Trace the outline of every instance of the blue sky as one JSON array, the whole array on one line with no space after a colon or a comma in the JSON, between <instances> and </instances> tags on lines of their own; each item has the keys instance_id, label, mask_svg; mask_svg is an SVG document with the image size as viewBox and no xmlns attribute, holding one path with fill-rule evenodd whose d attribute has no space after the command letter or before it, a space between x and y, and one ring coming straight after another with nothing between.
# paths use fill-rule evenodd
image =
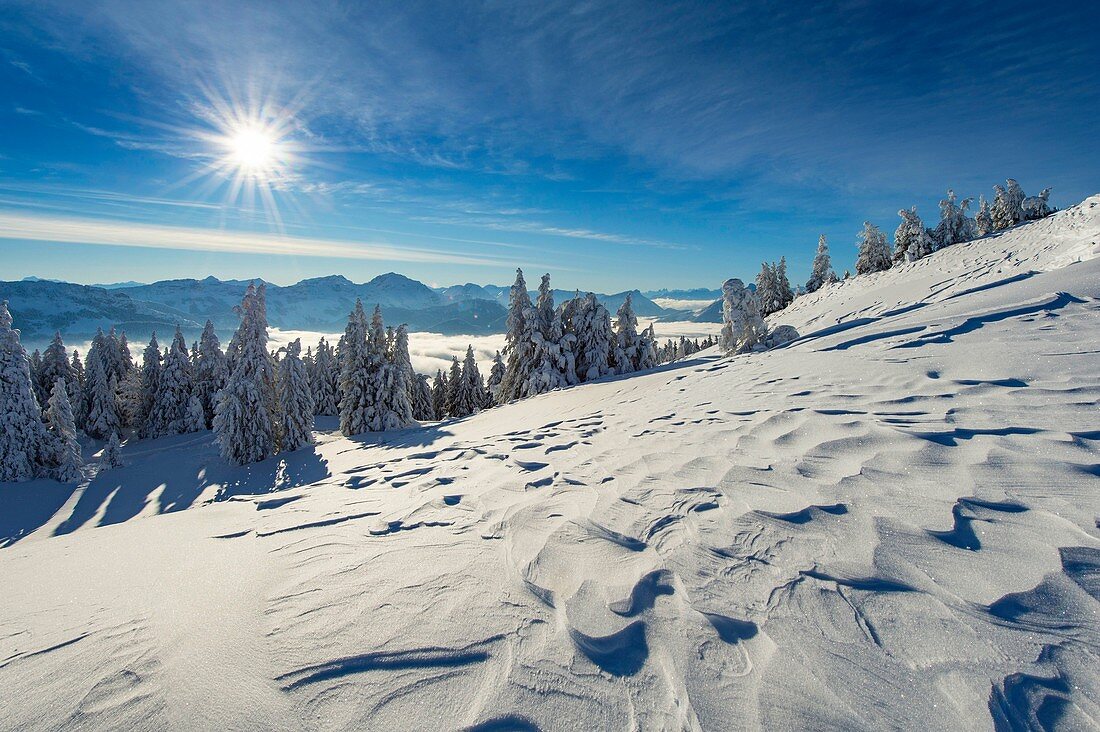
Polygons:
<instances>
[{"instance_id":1,"label":"blue sky","mask_svg":"<svg viewBox=\"0 0 1100 732\"><path fill-rule=\"evenodd\" d=\"M828 234L838 271L852 265L856 232L866 218L893 232L898 207L915 205L928 223L945 188L976 197L1012 175L1031 193L1053 185L1052 202L1065 207L1096 191L1100 157L1100 44L1093 14L1084 3L789 3L330 2L105 0L97 3L0 0L0 280L32 275L87 282L195 277L261 277L281 284L336 272L359 282L392 269L433 284L509 282L515 267L551 272L558 287L596 289L716 286L728 276L753 277L761 260L787 255L794 278L805 279L819 233ZM273 157L243 174L232 144L242 125L260 130Z\"/></svg>"}]
</instances>

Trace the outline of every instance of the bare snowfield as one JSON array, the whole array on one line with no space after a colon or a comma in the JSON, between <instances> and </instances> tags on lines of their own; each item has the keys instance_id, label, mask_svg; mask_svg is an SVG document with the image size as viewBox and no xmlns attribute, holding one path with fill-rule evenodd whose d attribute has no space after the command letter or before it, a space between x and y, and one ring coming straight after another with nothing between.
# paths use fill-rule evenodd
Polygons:
<instances>
[{"instance_id":1,"label":"bare snowfield","mask_svg":"<svg viewBox=\"0 0 1100 732\"><path fill-rule=\"evenodd\" d=\"M780 350L725 359L712 352L646 374L587 384L439 425L350 439L326 431L317 447L243 469L218 460L208 433L126 445L127 468L107 471L74 491L45 480L0 489L0 729L709 729L1086 729L1100 725L1100 195L1050 218L800 298L771 323L795 325L803 337Z\"/></svg>"}]
</instances>

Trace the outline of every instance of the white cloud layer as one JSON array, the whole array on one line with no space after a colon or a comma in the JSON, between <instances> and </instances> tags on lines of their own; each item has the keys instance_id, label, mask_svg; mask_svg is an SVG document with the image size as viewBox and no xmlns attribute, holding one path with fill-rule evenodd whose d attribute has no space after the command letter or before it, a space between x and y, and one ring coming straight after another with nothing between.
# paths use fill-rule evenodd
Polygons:
<instances>
[{"instance_id":1,"label":"white cloud layer","mask_svg":"<svg viewBox=\"0 0 1100 732\"><path fill-rule=\"evenodd\" d=\"M466 255L443 251L398 246L390 243L353 241L186 227L165 226L128 222L0 212L0 239L180 250L375 260L382 261L479 265L499 265L505 262L491 257Z\"/></svg>"}]
</instances>

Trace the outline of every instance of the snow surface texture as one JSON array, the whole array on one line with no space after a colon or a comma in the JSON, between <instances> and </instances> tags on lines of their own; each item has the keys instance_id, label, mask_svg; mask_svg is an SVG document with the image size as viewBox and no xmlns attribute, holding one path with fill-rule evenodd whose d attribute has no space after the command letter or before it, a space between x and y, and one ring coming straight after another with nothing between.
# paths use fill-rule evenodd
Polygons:
<instances>
[{"instance_id":1,"label":"snow surface texture","mask_svg":"<svg viewBox=\"0 0 1100 732\"><path fill-rule=\"evenodd\" d=\"M239 469L217 460L208 432L124 446L125 467L103 472L74 492L47 481L0 487L0 661L0 728L7 729L939 729L1095 728L1100 716L1100 494L1097 490L1100 377L1100 195L1050 218L804 296L770 322L796 327L803 336L779 350L724 359L709 353L642 375L585 384L439 425L348 440L323 432L316 447Z\"/></svg>"}]
</instances>

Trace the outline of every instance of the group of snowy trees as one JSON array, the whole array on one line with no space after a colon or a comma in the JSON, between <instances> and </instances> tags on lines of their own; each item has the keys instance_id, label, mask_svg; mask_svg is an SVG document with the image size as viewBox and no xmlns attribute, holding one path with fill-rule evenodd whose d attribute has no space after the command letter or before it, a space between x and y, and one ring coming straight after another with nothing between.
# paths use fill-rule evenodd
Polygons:
<instances>
[{"instance_id":1,"label":"group of snowy trees","mask_svg":"<svg viewBox=\"0 0 1100 732\"><path fill-rule=\"evenodd\" d=\"M973 202L972 197L959 201L954 191L949 189L945 198L940 201L940 220L934 228L925 227L915 208L898 210L902 221L895 232L892 254L884 233L868 221L858 236L856 274L865 274L889 269L893 264L918 260L940 249L1006 229L1025 221L1041 219L1054 212L1049 203L1050 188L1044 189L1039 195L1027 197L1016 180L1008 179L1005 186L994 186L995 194L992 206L981 196L978 209L973 218L967 215Z\"/></svg>"},{"instance_id":2,"label":"group of snowy trees","mask_svg":"<svg viewBox=\"0 0 1100 732\"><path fill-rule=\"evenodd\" d=\"M467 348L464 358L454 356L448 370L438 369L434 379L414 371L410 359L407 330L403 325L395 329L385 327L379 307L369 321L360 301L351 312L344 334L334 348L322 338L315 350L309 349L298 366L300 346L293 344L285 350L277 372L286 384L296 383L299 367L308 382L313 415L339 416L340 430L346 435L398 429L420 422L464 417L492 406L614 374L624 374L651 368L658 364L658 352L652 327L639 332L629 296L620 306L613 326L609 310L591 293L576 296L555 307L549 275L543 276L536 299L533 303L520 270L511 291L505 349L496 353L487 379L481 374L472 345ZM278 424L285 435L293 434L286 416ZM295 397L300 413L306 404L304 394ZM286 402L292 389L288 385L279 400ZM242 305L242 317L249 309Z\"/></svg>"},{"instance_id":3,"label":"group of snowy trees","mask_svg":"<svg viewBox=\"0 0 1100 732\"><path fill-rule=\"evenodd\" d=\"M785 308L794 300L795 295L787 276L787 267L785 257L781 257L779 262L763 263L762 268L756 279L756 294L762 314L766 316Z\"/></svg>"},{"instance_id":4,"label":"group of snowy trees","mask_svg":"<svg viewBox=\"0 0 1100 732\"><path fill-rule=\"evenodd\" d=\"M249 284L241 304L237 309L240 322L224 357L224 385L212 393L213 415L211 423L220 452L226 460L238 464L257 462L284 451L293 451L313 443L313 419L315 412L315 390L309 374L309 366L302 360L300 339L292 342L278 352L268 351L268 343L265 286ZM203 339L216 353L217 341L208 322ZM198 354L202 357L202 344Z\"/></svg>"},{"instance_id":5,"label":"group of snowy trees","mask_svg":"<svg viewBox=\"0 0 1100 732\"><path fill-rule=\"evenodd\" d=\"M926 228L914 207L898 211L902 221L895 232L892 251L885 233L872 223L866 221L857 238L858 255L855 264L856 275L888 270L893 264L920 259L940 249L1008 228L1024 221L1043 218L1053 212L1048 201L1051 188L1044 189L1038 196L1027 197L1015 179L1008 179L1004 187L995 185L995 196L992 206L981 197L978 211L972 219L967 214L973 200L969 198L959 201L954 191L948 189L946 198L940 202L940 222L933 228ZM785 308L800 294L814 292L839 279L832 268L826 237L821 234L810 275L803 288L793 292L787 276L785 257L777 263L765 262L756 278L755 296L757 309L761 315L767 316ZM735 300L744 297L735 289Z\"/></svg>"},{"instance_id":6,"label":"group of snowy trees","mask_svg":"<svg viewBox=\"0 0 1100 732\"><path fill-rule=\"evenodd\" d=\"M468 347L463 361L455 355L448 370L438 370L430 387L426 375L411 375L410 395L415 419L422 421L464 417L486 408L614 374L625 374L652 368L658 364L658 351L652 326L640 333L629 294L618 310L614 325L609 310L591 293L579 294L556 307L548 274L542 277L535 302L531 300L522 271L517 269L516 281L511 288L504 349L496 353L487 379L480 373L472 346ZM397 350L407 362L407 346Z\"/></svg>"},{"instance_id":7,"label":"group of snowy trees","mask_svg":"<svg viewBox=\"0 0 1100 732\"><path fill-rule=\"evenodd\" d=\"M1008 228L1024 221L1044 218L1053 212L1049 205L1050 188L1045 189L1037 196L1027 197L1015 179L1008 179L1005 187L995 186L995 200L991 206L982 198L974 218L967 215L972 199L958 200L954 191L948 189L946 198L940 202L940 221L935 228L926 228L914 207L898 211L902 221L895 232L893 252L884 232L868 221L857 237L858 255L854 266L857 275L887 270L895 263L918 260L940 249ZM723 326L718 344L724 351L740 353L776 345L797 334L778 329L770 335L762 318L788 306L801 292L793 292L787 276L785 257L777 263L763 263L754 292L738 279L728 280L723 286ZM811 293L839 280L832 268L825 234L821 236L804 292Z\"/></svg>"},{"instance_id":8,"label":"group of snowy trees","mask_svg":"<svg viewBox=\"0 0 1100 732\"><path fill-rule=\"evenodd\" d=\"M504 371L501 355L498 351L495 355L493 366L488 383L483 379L477 364L472 346L469 346L461 365L456 355L452 360L449 371L437 370L434 382L429 390L426 377L421 377L426 397L418 420L436 420L465 417L495 404L494 388L498 387Z\"/></svg>"},{"instance_id":9,"label":"group of snowy trees","mask_svg":"<svg viewBox=\"0 0 1100 732\"><path fill-rule=\"evenodd\" d=\"M555 307L549 274L543 275L535 303L530 299L522 271L518 269L516 280L511 289L502 367L499 383L491 375L489 387L499 404L614 374L626 374L653 368L657 363L656 340L652 326L640 333L629 293L618 310L613 327L608 309L591 293L568 300L559 307Z\"/></svg>"},{"instance_id":10,"label":"group of snowy trees","mask_svg":"<svg viewBox=\"0 0 1100 732\"><path fill-rule=\"evenodd\" d=\"M59 332L44 352L26 356L5 304L0 317L5 363L10 365L11 383L5 382L5 418L21 424L31 415L39 424L25 427L17 435L3 433L0 454L12 449L23 457L6 461L0 480L20 480L46 475L66 481L79 479L83 463L78 436L80 430L93 439L106 441L100 464L104 467L118 467L121 430L132 426L144 438L191 432L206 429L214 395L225 382L225 365L212 326L208 323L201 342L190 353L178 328L170 347L162 353L154 333L140 367L134 365L125 334L96 332L83 363L74 348L70 357Z\"/></svg>"},{"instance_id":11,"label":"group of snowy trees","mask_svg":"<svg viewBox=\"0 0 1100 732\"><path fill-rule=\"evenodd\" d=\"M358 299L337 348L338 388L338 408L341 432L349 436L367 432L399 429L410 425L414 422L411 392L416 383L409 358L407 333L403 325L396 331L385 328L380 308L376 307L368 324L362 304Z\"/></svg>"},{"instance_id":12,"label":"group of snowy trees","mask_svg":"<svg viewBox=\"0 0 1100 732\"><path fill-rule=\"evenodd\" d=\"M678 340L668 339L665 344L658 349L657 363L662 364L671 362L694 354L698 352L711 347L717 343L717 339L709 337L702 339L689 339L683 335Z\"/></svg>"},{"instance_id":13,"label":"group of snowy trees","mask_svg":"<svg viewBox=\"0 0 1100 732\"><path fill-rule=\"evenodd\" d=\"M726 281L722 287L723 317L723 326L719 336L718 345L722 350L733 353L740 353L752 351L763 342L767 329L761 313L758 295L746 287L740 279L733 278Z\"/></svg>"}]
</instances>

